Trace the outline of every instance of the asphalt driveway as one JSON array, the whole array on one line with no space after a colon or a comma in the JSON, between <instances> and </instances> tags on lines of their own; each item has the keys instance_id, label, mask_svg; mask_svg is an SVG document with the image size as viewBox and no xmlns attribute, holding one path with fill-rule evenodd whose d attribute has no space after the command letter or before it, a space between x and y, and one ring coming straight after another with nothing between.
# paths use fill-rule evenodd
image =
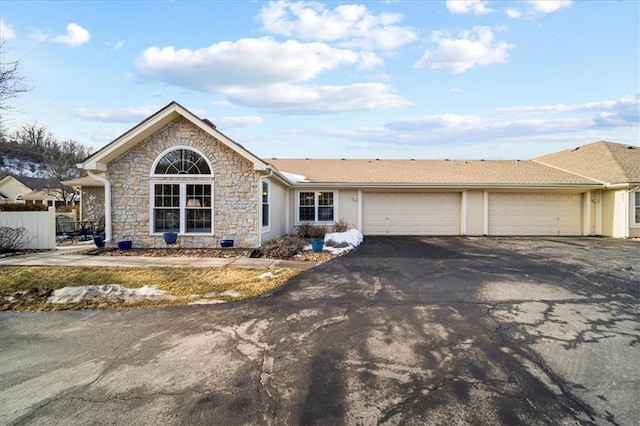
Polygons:
<instances>
[{"instance_id":1,"label":"asphalt driveway","mask_svg":"<svg viewBox=\"0 0 640 426\"><path fill-rule=\"evenodd\" d=\"M640 242L593 238L498 239L494 238L368 238L357 251L306 272L275 293L255 300L220 305L131 310L17 314L0 313L0 424L410 424L605 424L638 425L640 406Z\"/></svg>"}]
</instances>

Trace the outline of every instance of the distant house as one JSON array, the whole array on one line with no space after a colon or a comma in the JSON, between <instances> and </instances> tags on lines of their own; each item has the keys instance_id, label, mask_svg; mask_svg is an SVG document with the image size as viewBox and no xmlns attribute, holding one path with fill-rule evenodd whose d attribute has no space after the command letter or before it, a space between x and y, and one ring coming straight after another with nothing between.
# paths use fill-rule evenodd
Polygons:
<instances>
[{"instance_id":1,"label":"distant house","mask_svg":"<svg viewBox=\"0 0 640 426\"><path fill-rule=\"evenodd\" d=\"M0 202L9 203L44 204L50 206L57 206L73 203L74 195L72 188L62 188L53 184L49 179L20 176L9 174L0 180Z\"/></svg>"},{"instance_id":2,"label":"distant house","mask_svg":"<svg viewBox=\"0 0 640 426\"><path fill-rule=\"evenodd\" d=\"M529 160L441 160L261 159L222 133L210 121L201 119L177 103L172 102L86 159L79 167L87 171L92 180L82 187L82 199L102 200L97 192L102 192L104 204L92 214L105 216L107 240L132 239L138 247L163 246L163 232L178 232L184 247L216 247L222 239L234 239L239 246L256 247L269 240L294 231L297 224L307 223L331 225L341 218L367 235L524 235L640 237L640 147L606 142L599 142Z\"/></svg>"}]
</instances>

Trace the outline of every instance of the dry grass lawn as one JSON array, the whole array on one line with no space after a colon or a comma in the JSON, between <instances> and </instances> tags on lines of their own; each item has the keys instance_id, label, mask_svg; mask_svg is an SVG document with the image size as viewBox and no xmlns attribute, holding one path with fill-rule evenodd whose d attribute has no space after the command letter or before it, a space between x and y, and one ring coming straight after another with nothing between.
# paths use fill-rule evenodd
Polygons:
<instances>
[{"instance_id":1,"label":"dry grass lawn","mask_svg":"<svg viewBox=\"0 0 640 426\"><path fill-rule=\"evenodd\" d=\"M271 270L238 268L146 268L94 267L66 267L36 266L31 267L8 266L0 268L0 310L49 310L169 305L186 304L199 299L235 300L252 297L269 292L281 286L301 272L293 269L275 269ZM177 298L173 300L159 300L130 303L100 300L61 304L54 304L45 302L51 291L65 287L98 286L108 284L117 284L129 288L139 288L150 284ZM238 293L233 296L223 296L224 292ZM266 272L272 272L268 277L259 278Z\"/></svg>"}]
</instances>

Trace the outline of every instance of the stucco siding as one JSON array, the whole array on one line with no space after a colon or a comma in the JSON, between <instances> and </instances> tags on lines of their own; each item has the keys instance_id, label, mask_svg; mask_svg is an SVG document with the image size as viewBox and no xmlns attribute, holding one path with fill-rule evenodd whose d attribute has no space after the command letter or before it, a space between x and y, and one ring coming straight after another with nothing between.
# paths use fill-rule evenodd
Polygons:
<instances>
[{"instance_id":1,"label":"stucco siding","mask_svg":"<svg viewBox=\"0 0 640 426\"><path fill-rule=\"evenodd\" d=\"M262 243L279 237L287 233L286 223L287 197L287 190L282 186L270 180L270 188L271 192L270 197L270 221L268 229L262 228Z\"/></svg>"},{"instance_id":2,"label":"stucco siding","mask_svg":"<svg viewBox=\"0 0 640 426\"><path fill-rule=\"evenodd\" d=\"M358 222L358 191L354 189L341 189L339 193L339 208L336 221L343 220L347 222L350 227L357 229L359 225Z\"/></svg>"},{"instance_id":3,"label":"stucco siding","mask_svg":"<svg viewBox=\"0 0 640 426\"><path fill-rule=\"evenodd\" d=\"M257 191L259 176L250 162L183 118L178 118L110 163L108 177L112 183L112 214L113 242L131 238L135 247L165 247L162 235L153 235L150 229L150 207L151 169L155 160L167 149L178 146L190 147L199 151L208 159L212 166L213 177L202 178L195 175L191 181L206 183L213 181L213 235L181 235L178 240L181 247L219 247L220 239L234 239L237 247L255 247L258 243L258 197Z\"/></svg>"},{"instance_id":4,"label":"stucco siding","mask_svg":"<svg viewBox=\"0 0 640 426\"><path fill-rule=\"evenodd\" d=\"M466 191L466 235L474 236L483 235L484 233L484 191Z\"/></svg>"},{"instance_id":5,"label":"stucco siding","mask_svg":"<svg viewBox=\"0 0 640 426\"><path fill-rule=\"evenodd\" d=\"M615 191L602 191L602 236L613 236L614 224L614 213L615 195Z\"/></svg>"}]
</instances>

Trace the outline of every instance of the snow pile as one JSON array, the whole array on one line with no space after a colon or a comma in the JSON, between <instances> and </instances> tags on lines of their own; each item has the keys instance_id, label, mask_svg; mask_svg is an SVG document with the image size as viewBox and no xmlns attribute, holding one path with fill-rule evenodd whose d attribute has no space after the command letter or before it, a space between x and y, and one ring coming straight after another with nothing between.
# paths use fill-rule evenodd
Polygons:
<instances>
[{"instance_id":1,"label":"snow pile","mask_svg":"<svg viewBox=\"0 0 640 426\"><path fill-rule=\"evenodd\" d=\"M285 172L281 172L281 174L287 178L290 182L294 183L309 182L306 176Z\"/></svg>"},{"instance_id":2,"label":"snow pile","mask_svg":"<svg viewBox=\"0 0 640 426\"><path fill-rule=\"evenodd\" d=\"M89 300L92 301L121 301L129 303L145 300L160 299L170 299L175 297L165 295L166 292L158 289L154 286L147 285L140 288L127 288L120 285L103 285L99 286L66 287L52 291L47 300L48 303L75 303Z\"/></svg>"},{"instance_id":3,"label":"snow pile","mask_svg":"<svg viewBox=\"0 0 640 426\"><path fill-rule=\"evenodd\" d=\"M350 251L362 244L363 240L363 235L358 229L351 229L349 231L343 232L330 233L326 234L324 239L325 243L323 250L331 253L335 255L340 255ZM333 247L326 244L329 240L341 247ZM312 245L306 245L303 250L312 250Z\"/></svg>"}]
</instances>

